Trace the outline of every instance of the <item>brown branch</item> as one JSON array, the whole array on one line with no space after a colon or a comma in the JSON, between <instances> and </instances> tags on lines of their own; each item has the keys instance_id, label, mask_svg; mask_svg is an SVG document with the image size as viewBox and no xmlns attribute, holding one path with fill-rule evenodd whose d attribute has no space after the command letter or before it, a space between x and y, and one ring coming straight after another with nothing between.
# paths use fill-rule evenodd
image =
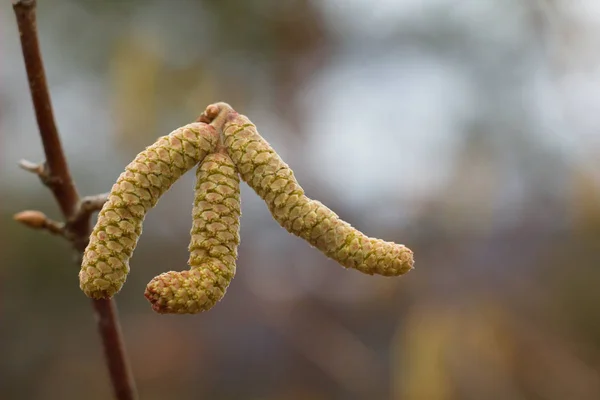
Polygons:
<instances>
[{"instance_id":1,"label":"brown branch","mask_svg":"<svg viewBox=\"0 0 600 400\"><path fill-rule=\"evenodd\" d=\"M13 7L16 14L20 35L23 54L33 103L46 158L49 180L48 185L57 200L64 215L68 216L72 214L77 201L78 194L72 182L67 163L62 151L62 147L57 128L55 123L40 50L37 32L36 15L36 0L22 0L14 3Z\"/></svg>"},{"instance_id":2,"label":"brown branch","mask_svg":"<svg viewBox=\"0 0 600 400\"><path fill-rule=\"evenodd\" d=\"M100 211L104 204L108 200L109 192L96 195L83 197L79 202L74 213L69 220L70 225L78 224L80 220L84 219L89 220L90 216L96 211Z\"/></svg>"},{"instance_id":3,"label":"brown branch","mask_svg":"<svg viewBox=\"0 0 600 400\"><path fill-rule=\"evenodd\" d=\"M42 181L52 192L67 222L64 226L39 215L26 214L20 214L20 222L29 217L29 226L37 224L55 233L68 232L64 236L70 239L80 256L85 248L90 234L90 217L92 212L97 209L101 201L101 197L87 198L80 201L75 185L71 177L54 118L38 40L36 18L36 0L19 0L12 3L17 21L28 80L38 126L47 162L39 165L27 162L20 162L23 168L38 175ZM93 300L97 320L115 396L120 400L129 400L138 398L124 347L115 305L112 300ZM19 213L15 218L19 221Z\"/></svg>"},{"instance_id":4,"label":"brown branch","mask_svg":"<svg viewBox=\"0 0 600 400\"><path fill-rule=\"evenodd\" d=\"M118 316L115 302L111 299L94 299L93 305L96 312L98 328L102 337L104 346L104 351L111 377L116 398L120 400L131 399L136 399L137 395L133 380L131 376L131 371L126 361L121 329L118 320ZM116 357L118 353L122 357Z\"/></svg>"}]
</instances>

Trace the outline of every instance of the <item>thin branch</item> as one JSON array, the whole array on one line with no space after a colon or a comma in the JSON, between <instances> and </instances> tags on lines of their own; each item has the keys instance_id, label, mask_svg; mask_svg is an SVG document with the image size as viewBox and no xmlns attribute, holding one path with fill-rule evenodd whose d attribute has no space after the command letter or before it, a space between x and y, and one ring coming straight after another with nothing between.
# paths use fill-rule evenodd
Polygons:
<instances>
[{"instance_id":1,"label":"thin branch","mask_svg":"<svg viewBox=\"0 0 600 400\"><path fill-rule=\"evenodd\" d=\"M14 220L34 229L46 230L53 234L61 236L70 241L76 249L87 246L88 238L89 234L83 237L78 236L71 227L81 224L84 221L88 221L93 213L99 211L107 200L109 193L102 193L97 195L87 196L81 199L78 203L74 214L66 223L55 221L47 217L43 212L35 210L27 210L19 212L13 216ZM40 166L24 160L21 163L24 169L37 174L44 174L39 171ZM84 244L78 244L83 239Z\"/></svg>"},{"instance_id":2,"label":"thin branch","mask_svg":"<svg viewBox=\"0 0 600 400\"><path fill-rule=\"evenodd\" d=\"M123 399L132 400L137 398L136 390L131 375L130 369L124 357L115 357L114 354L126 354L123 342L121 329L119 324L114 322L118 320L118 315L115 303L112 299L98 299L93 301L93 305L96 313L98 328L103 339L105 356L108 364L108 368L113 379L113 388L117 399ZM122 382L115 382L114 377L121 377ZM128 377L128 381L124 380Z\"/></svg>"},{"instance_id":3,"label":"thin branch","mask_svg":"<svg viewBox=\"0 0 600 400\"><path fill-rule=\"evenodd\" d=\"M84 219L89 220L90 216L95 212L100 211L103 206L106 202L110 193L107 192L91 196L85 196L79 201L74 214L69 220L69 224L77 224L80 220Z\"/></svg>"},{"instance_id":4,"label":"thin branch","mask_svg":"<svg viewBox=\"0 0 600 400\"><path fill-rule=\"evenodd\" d=\"M80 201L75 185L72 180L53 115L51 101L44 70L37 33L36 14L36 0L20 0L13 2L13 8L16 16L31 95L46 159L45 163L38 165L28 162L21 162L21 167L38 175L44 184L50 188L67 222L63 227L68 231L70 239L79 254L80 258L87 244L90 233L90 215L98 207L102 199L85 198ZM128 363L117 316L115 304L112 300L93 300L97 320L115 396L120 400L130 400L138 398ZM38 213L38 224L52 226L49 230L60 230L61 225L52 225L47 218L40 220ZM20 218L22 223L25 216L21 213ZM32 215L29 211L30 225Z\"/></svg>"},{"instance_id":5,"label":"thin branch","mask_svg":"<svg viewBox=\"0 0 600 400\"><path fill-rule=\"evenodd\" d=\"M30 90L46 158L49 180L48 186L53 193L64 215L69 217L74 211L78 195L75 187L72 182L67 162L64 156L54 117L38 40L36 18L36 0L21 0L12 4L16 14Z\"/></svg>"},{"instance_id":6,"label":"thin branch","mask_svg":"<svg viewBox=\"0 0 600 400\"><path fill-rule=\"evenodd\" d=\"M13 216L14 220L23 224L33 229L45 230L53 234L66 237L68 233L65 228L65 224L48 218L45 214L39 211L27 210L18 213Z\"/></svg>"},{"instance_id":7,"label":"thin branch","mask_svg":"<svg viewBox=\"0 0 600 400\"><path fill-rule=\"evenodd\" d=\"M19 212L13 216L14 220L23 224L33 229L45 230L55 235L61 236L71 242L76 249L85 248L89 240L89 235L83 236L79 236L71 227L84 223L89 223L90 218L93 213L100 210L107 200L109 193L103 193L97 195L84 197L78 203L75 213L66 223L55 221L47 217L43 212L35 210L27 210ZM37 174L37 166L31 170ZM29 170L29 167L25 168Z\"/></svg>"},{"instance_id":8,"label":"thin branch","mask_svg":"<svg viewBox=\"0 0 600 400\"><path fill-rule=\"evenodd\" d=\"M27 171L35 174L39 176L42 180L46 179L46 175L47 171L45 167L44 163L37 164L27 160L22 159L24 160L20 160L19 165L21 168Z\"/></svg>"}]
</instances>

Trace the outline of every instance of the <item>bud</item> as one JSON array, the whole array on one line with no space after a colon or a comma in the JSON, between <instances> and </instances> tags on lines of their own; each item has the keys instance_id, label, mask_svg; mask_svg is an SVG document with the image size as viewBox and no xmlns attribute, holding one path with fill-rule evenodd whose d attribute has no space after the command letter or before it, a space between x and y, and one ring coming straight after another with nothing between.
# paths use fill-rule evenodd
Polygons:
<instances>
[{"instance_id":1,"label":"bud","mask_svg":"<svg viewBox=\"0 0 600 400\"><path fill-rule=\"evenodd\" d=\"M34 229L41 229L45 228L47 224L46 225L47 217L43 212L31 210L27 210L18 213L13 216L14 220Z\"/></svg>"}]
</instances>

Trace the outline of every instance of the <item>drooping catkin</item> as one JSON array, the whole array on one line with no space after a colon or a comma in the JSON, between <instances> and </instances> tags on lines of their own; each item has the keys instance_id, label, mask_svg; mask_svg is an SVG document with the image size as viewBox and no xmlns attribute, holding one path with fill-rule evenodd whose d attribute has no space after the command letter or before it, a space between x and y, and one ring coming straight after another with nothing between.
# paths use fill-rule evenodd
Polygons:
<instances>
[{"instance_id":1,"label":"drooping catkin","mask_svg":"<svg viewBox=\"0 0 600 400\"><path fill-rule=\"evenodd\" d=\"M368 237L342 220L332 211L320 202L308 198L289 167L258 132L254 124L246 117L237 113L227 103L217 103L207 107L200 120L211 123L222 130L225 145L242 178L266 203L276 221L289 232L304 239L325 254L347 268L353 268L367 274L377 274L387 276L395 276L403 274L412 269L414 263L412 251L403 245Z\"/></svg>"},{"instance_id":2,"label":"drooping catkin","mask_svg":"<svg viewBox=\"0 0 600 400\"><path fill-rule=\"evenodd\" d=\"M79 275L81 288L87 296L94 298L110 298L121 289L129 272L129 261L142 230L142 223L147 212L156 205L161 195L167 191L177 179L215 150L220 134L210 125L200 122L196 122L184 126L159 139L140 153L136 157L125 169L113 186L108 199L99 213L97 222L91 234L89 244L85 250Z\"/></svg>"},{"instance_id":3,"label":"drooping catkin","mask_svg":"<svg viewBox=\"0 0 600 400\"><path fill-rule=\"evenodd\" d=\"M190 253L189 262L190 270L180 272L170 271L153 278L147 286L145 295L156 312L161 313L193 314L210 309L224 297L227 288L235 275L237 254L237 250L240 240L239 234L240 202L239 177L234 164L223 148L218 152L208 155L197 169L193 214L193 223L189 248Z\"/></svg>"}]
</instances>

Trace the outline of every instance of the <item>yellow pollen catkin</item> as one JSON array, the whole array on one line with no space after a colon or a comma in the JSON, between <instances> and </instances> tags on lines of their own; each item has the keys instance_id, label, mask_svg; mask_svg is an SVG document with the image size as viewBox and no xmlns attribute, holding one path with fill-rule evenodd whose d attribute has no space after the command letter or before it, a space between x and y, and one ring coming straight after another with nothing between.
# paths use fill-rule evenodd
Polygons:
<instances>
[{"instance_id":1,"label":"yellow pollen catkin","mask_svg":"<svg viewBox=\"0 0 600 400\"><path fill-rule=\"evenodd\" d=\"M377 274L385 276L398 276L410 271L414 266L413 252L404 245L369 237L342 220L331 210L321 203L306 196L290 168L258 132L254 124L246 117L237 113L227 103L218 103L208 106L200 120L210 123L222 131L224 143L243 180L265 201L275 220L289 232L304 239L325 254L347 268L352 268L367 274Z\"/></svg>"},{"instance_id":2,"label":"yellow pollen catkin","mask_svg":"<svg viewBox=\"0 0 600 400\"><path fill-rule=\"evenodd\" d=\"M223 148L216 153L208 155L198 168L196 175L195 197L193 209L193 221L189 249L190 255L188 263L190 270L180 272L170 271L162 274L151 280L146 289L145 295L156 312L161 313L192 314L208 310L223 298L230 283L235 275L237 254L237 250L240 240L239 236L240 202L239 177L234 164Z\"/></svg>"},{"instance_id":3,"label":"yellow pollen catkin","mask_svg":"<svg viewBox=\"0 0 600 400\"><path fill-rule=\"evenodd\" d=\"M414 266L413 252L404 245L369 237L339 218L334 212L318 201L307 197L290 168L261 136L252 122L246 117L237 113L227 103L217 103L207 107L197 122L184 126L161 138L142 152L128 165L112 187L108 200L101 210L84 254L79 276L81 289L91 298L110 298L121 289L129 272L129 262L142 230L142 224L146 214L177 179L197 164L194 205L190 244L189 270L166 272L152 279L146 287L145 295L157 313L192 314L208 310L221 300L235 275L239 244L240 202L240 177L265 201L274 219L289 232L303 239L343 266L371 275L398 276L410 271Z\"/></svg>"},{"instance_id":4,"label":"yellow pollen catkin","mask_svg":"<svg viewBox=\"0 0 600 400\"><path fill-rule=\"evenodd\" d=\"M167 191L177 179L205 158L207 154L214 152L219 139L219 133L210 125L200 122L195 122L182 127L161 138L142 152L128 165L112 187L108 200L100 211L97 222L91 234L89 244L85 250L79 275L81 288L87 296L94 298L110 298L121 289L129 272L129 262L142 230L142 223L147 212L156 205L161 195Z\"/></svg>"}]
</instances>

